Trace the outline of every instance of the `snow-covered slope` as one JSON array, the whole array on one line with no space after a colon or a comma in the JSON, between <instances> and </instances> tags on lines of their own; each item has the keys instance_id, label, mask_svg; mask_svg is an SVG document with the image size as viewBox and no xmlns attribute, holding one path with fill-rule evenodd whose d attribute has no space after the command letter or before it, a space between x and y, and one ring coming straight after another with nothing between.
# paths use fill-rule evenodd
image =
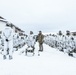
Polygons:
<instances>
[{"instance_id":1,"label":"snow-covered slope","mask_svg":"<svg viewBox=\"0 0 76 75\"><path fill-rule=\"evenodd\" d=\"M0 55L0 75L76 75L76 58L70 57L68 55L61 52L48 46L44 44L44 52L40 53L40 56L38 56L38 43L36 43L36 47L35 52L36 53L35 56L30 56L30 54L27 55L29 56L25 56L25 54L20 54L20 52L15 52L13 55L13 59L11 60L4 60L2 59L2 55ZM21 49L22 50L26 49L25 48L25 47Z\"/></svg>"}]
</instances>

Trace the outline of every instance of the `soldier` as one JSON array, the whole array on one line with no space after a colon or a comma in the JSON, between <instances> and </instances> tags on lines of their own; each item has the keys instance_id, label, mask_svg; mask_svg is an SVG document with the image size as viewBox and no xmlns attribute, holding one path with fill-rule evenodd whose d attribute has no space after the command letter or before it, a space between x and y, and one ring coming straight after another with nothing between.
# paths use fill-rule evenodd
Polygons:
<instances>
[{"instance_id":1,"label":"soldier","mask_svg":"<svg viewBox=\"0 0 76 75\"><path fill-rule=\"evenodd\" d=\"M3 54L3 58L6 59L6 55L9 54L9 59L12 59L13 46L13 33L14 33L12 29L9 24L6 24L6 26L2 33L2 37L4 42L4 49Z\"/></svg>"},{"instance_id":2,"label":"soldier","mask_svg":"<svg viewBox=\"0 0 76 75\"><path fill-rule=\"evenodd\" d=\"M32 31L30 31L30 35L28 35L27 39L27 43L28 47L33 47L31 48L35 49L34 44L35 46L35 39L34 35Z\"/></svg>"},{"instance_id":3,"label":"soldier","mask_svg":"<svg viewBox=\"0 0 76 75\"><path fill-rule=\"evenodd\" d=\"M68 53L68 56L71 50L71 36L70 31L66 31L66 35L65 39L66 37L65 41L65 45L66 47L65 52Z\"/></svg>"},{"instance_id":4,"label":"soldier","mask_svg":"<svg viewBox=\"0 0 76 75\"><path fill-rule=\"evenodd\" d=\"M37 38L39 45L39 51L43 51L43 47L44 35L43 36L42 31L39 31L39 33L37 37Z\"/></svg>"},{"instance_id":5,"label":"soldier","mask_svg":"<svg viewBox=\"0 0 76 75\"><path fill-rule=\"evenodd\" d=\"M63 36L61 31L60 30L57 36L57 42L58 40L57 45L59 50L62 51L63 51L62 46L63 40Z\"/></svg>"},{"instance_id":6,"label":"soldier","mask_svg":"<svg viewBox=\"0 0 76 75\"><path fill-rule=\"evenodd\" d=\"M18 35L17 30L15 30L14 39L14 46L16 49L17 51L18 49L18 41L19 33Z\"/></svg>"},{"instance_id":7,"label":"soldier","mask_svg":"<svg viewBox=\"0 0 76 75\"><path fill-rule=\"evenodd\" d=\"M0 30L0 49L1 53L3 48L2 47L2 41L3 43L2 36L2 32Z\"/></svg>"}]
</instances>

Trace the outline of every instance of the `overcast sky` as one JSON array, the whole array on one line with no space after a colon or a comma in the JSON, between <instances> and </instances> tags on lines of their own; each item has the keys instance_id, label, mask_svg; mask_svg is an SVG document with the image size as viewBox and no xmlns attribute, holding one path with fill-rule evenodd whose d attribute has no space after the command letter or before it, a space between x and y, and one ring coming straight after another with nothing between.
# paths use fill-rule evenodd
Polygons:
<instances>
[{"instance_id":1,"label":"overcast sky","mask_svg":"<svg viewBox=\"0 0 76 75\"><path fill-rule=\"evenodd\" d=\"M14 24L18 26L27 32L30 30L32 30L36 32L40 30L42 30L44 32L54 32L60 30L64 30L62 31L69 30L76 31L76 0L0 0L0 16L4 17L6 19Z\"/></svg>"}]
</instances>

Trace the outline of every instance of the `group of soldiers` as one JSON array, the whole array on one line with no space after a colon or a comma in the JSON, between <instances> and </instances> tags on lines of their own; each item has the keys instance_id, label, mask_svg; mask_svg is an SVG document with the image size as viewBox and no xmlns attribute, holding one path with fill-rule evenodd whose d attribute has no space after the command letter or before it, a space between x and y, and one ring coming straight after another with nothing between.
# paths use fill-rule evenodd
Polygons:
<instances>
[{"instance_id":1,"label":"group of soldiers","mask_svg":"<svg viewBox=\"0 0 76 75\"><path fill-rule=\"evenodd\" d=\"M3 59L6 59L8 54L10 60L11 59L13 58L13 52L16 51L17 51L21 48L27 44L28 48L26 50L26 55L29 47L31 47L33 52L34 52L35 48L36 41L38 41L39 45L39 50L37 50L43 52L43 43L44 43L50 46L59 50L60 51L64 51L62 52L69 54L67 55L73 56L73 53L76 53L76 36L71 34L71 32L70 31L66 31L66 33L65 34L60 31L56 34L43 35L41 30L40 32L39 30L39 34L38 35L34 35L33 30L32 32L31 30L29 35L24 35L26 34L21 35L21 34L16 31L18 30L13 31L13 27L8 24L6 24L6 26L4 30L0 32L0 54L4 55L3 56Z\"/></svg>"},{"instance_id":2,"label":"group of soldiers","mask_svg":"<svg viewBox=\"0 0 76 75\"><path fill-rule=\"evenodd\" d=\"M29 35L22 34L21 36L21 34L17 32L17 30L14 31L13 27L11 26L9 26L11 25L7 23L4 29L2 29L4 30L0 32L0 54L4 55L3 56L3 59L7 59L7 55L11 61L12 57L13 59L13 54L14 52L19 50L21 48L26 45L28 46L25 52L26 52L26 55L28 50L31 46L33 53L35 49L35 44L37 40L39 43L39 51L43 51L43 41L44 37L41 31L39 31L39 34L35 36L33 32L34 31L30 31Z\"/></svg>"},{"instance_id":3,"label":"group of soldiers","mask_svg":"<svg viewBox=\"0 0 76 75\"><path fill-rule=\"evenodd\" d=\"M67 30L66 33L63 34L62 31L60 31L56 34L50 34L45 36L44 41L44 42L50 46L59 50L59 51L63 51L63 52L68 54L69 56L73 56L73 53L76 53L76 36L72 34L71 33L71 32Z\"/></svg>"},{"instance_id":4,"label":"group of soldiers","mask_svg":"<svg viewBox=\"0 0 76 75\"><path fill-rule=\"evenodd\" d=\"M28 47L27 46L26 53L27 56L27 52L32 52L34 56L35 52L34 54L35 46L36 42L40 43L39 44L38 55L40 55L39 52L43 52L43 47L44 35L43 36L42 31L38 31L40 32L36 35L34 35L33 31L30 31L30 33L26 39L27 40L26 43Z\"/></svg>"}]
</instances>

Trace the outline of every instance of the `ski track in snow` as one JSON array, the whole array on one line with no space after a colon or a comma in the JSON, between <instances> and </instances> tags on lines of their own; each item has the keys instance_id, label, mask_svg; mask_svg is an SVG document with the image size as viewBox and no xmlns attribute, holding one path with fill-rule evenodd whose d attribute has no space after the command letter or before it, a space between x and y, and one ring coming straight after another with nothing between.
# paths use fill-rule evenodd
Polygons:
<instances>
[{"instance_id":1,"label":"ski track in snow","mask_svg":"<svg viewBox=\"0 0 76 75\"><path fill-rule=\"evenodd\" d=\"M0 55L0 75L76 75L76 58L71 57L66 54L64 54L64 53L57 50L53 48L49 47L49 46L44 44L44 52L41 52L39 57L38 55L38 43L36 43L35 48L36 46L35 52L35 56L30 56L32 55L28 53L28 56L25 56L24 52L23 54L20 54L20 51L25 50L25 47L24 47L17 52L14 52L13 57L13 59L11 60L7 60L9 59L4 60L2 59L2 55Z\"/></svg>"}]
</instances>

